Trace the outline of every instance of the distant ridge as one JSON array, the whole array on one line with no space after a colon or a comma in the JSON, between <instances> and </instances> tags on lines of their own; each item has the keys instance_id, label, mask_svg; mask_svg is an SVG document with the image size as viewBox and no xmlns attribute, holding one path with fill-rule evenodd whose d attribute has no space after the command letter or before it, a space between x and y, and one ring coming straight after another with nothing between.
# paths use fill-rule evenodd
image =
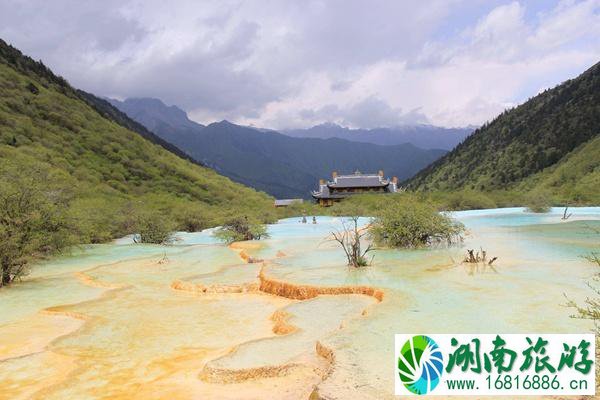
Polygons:
<instances>
[{"instance_id":1,"label":"distant ridge","mask_svg":"<svg viewBox=\"0 0 600 400\"><path fill-rule=\"evenodd\" d=\"M591 151L598 148L598 137L600 133L600 62L575 78L567 81L532 98L515 108L504 112L491 122L481 127L449 153L421 171L406 183L416 190L454 190L468 188L485 191L518 187L522 190L545 189L576 201L600 201L600 151Z\"/></svg>"},{"instance_id":2,"label":"distant ridge","mask_svg":"<svg viewBox=\"0 0 600 400\"><path fill-rule=\"evenodd\" d=\"M106 100L89 93L82 90L77 90L77 92L83 100L95 109L100 115L117 123L122 126L139 134L150 141L159 145L180 157L199 165L203 166L205 165L194 159L177 147L152 132L143 125L133 119Z\"/></svg>"},{"instance_id":3,"label":"distant ridge","mask_svg":"<svg viewBox=\"0 0 600 400\"><path fill-rule=\"evenodd\" d=\"M393 145L406 143L410 143L418 147L426 149L443 149L450 150L472 133L474 129L473 127L457 128L445 128L422 124L401 126L389 128L357 129L352 129L338 125L334 123L324 123L305 129L294 129L282 130L281 133L294 137L327 138L339 138L357 142L362 142L383 145Z\"/></svg>"},{"instance_id":4,"label":"distant ridge","mask_svg":"<svg viewBox=\"0 0 600 400\"><path fill-rule=\"evenodd\" d=\"M152 131L158 129L160 125L165 124L177 129L196 128L204 126L192 121L188 118L186 112L176 106L166 106L161 100L152 98L129 98L123 101L112 99L107 99L112 105L122 111L133 119Z\"/></svg>"},{"instance_id":5,"label":"distant ridge","mask_svg":"<svg viewBox=\"0 0 600 400\"><path fill-rule=\"evenodd\" d=\"M329 177L333 171L350 173L358 169L364 172L376 172L383 168L387 176L396 176L400 179L406 179L423 167L443 155L446 151L439 149L422 149L408 143L387 146L355 142L337 138L322 139L318 138L295 138L272 131L240 126L227 121L217 122L204 126L182 117L181 110L158 103L156 99L134 99L112 102L140 122L145 121L153 126L157 135L173 144L201 163L236 181L263 191L280 198L308 198L320 179Z\"/></svg>"}]
</instances>

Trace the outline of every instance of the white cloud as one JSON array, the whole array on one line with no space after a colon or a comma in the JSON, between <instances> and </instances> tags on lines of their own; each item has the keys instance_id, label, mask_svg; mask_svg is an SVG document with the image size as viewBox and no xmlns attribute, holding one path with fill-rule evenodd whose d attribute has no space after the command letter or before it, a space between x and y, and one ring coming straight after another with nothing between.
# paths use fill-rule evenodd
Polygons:
<instances>
[{"instance_id":1,"label":"white cloud","mask_svg":"<svg viewBox=\"0 0 600 400\"><path fill-rule=\"evenodd\" d=\"M213 0L200 2L188 0L171 4L157 0L134 0L97 3L69 0L20 2L7 0L0 5L0 35L36 58L40 58L77 86L100 95L123 97L157 97L188 110L193 118L204 123L222 119L274 128L306 126L327 121L365 127L424 122L448 126L479 124L499 114L506 106L523 101L543 87L552 86L582 71L600 59L600 0L558 2L534 12L527 8L530 3L513 1L498 5L473 19L464 19L443 37L438 30L454 23L453 17L475 5L465 1L342 1Z\"/></svg>"},{"instance_id":2,"label":"white cloud","mask_svg":"<svg viewBox=\"0 0 600 400\"><path fill-rule=\"evenodd\" d=\"M551 87L577 74L598 61L600 53L598 0L575 3L560 3L554 8L527 21L525 5L513 2L494 8L471 26L465 27L459 35L439 41L424 43L415 60L401 59L384 59L353 69L340 79L335 71L323 71L318 74L304 75L303 87L293 95L269 104L259 118L249 118L242 121L258 125L265 124L275 127L311 125L325 120L357 126L389 125L424 121L445 126L460 126L482 123L493 118L506 108L513 106L536 94L540 87ZM371 111L372 118L349 118L347 112L363 110L359 105L373 103L374 98L382 112ZM408 118L401 111L419 109L419 119ZM397 117L390 119L390 109Z\"/></svg>"},{"instance_id":3,"label":"white cloud","mask_svg":"<svg viewBox=\"0 0 600 400\"><path fill-rule=\"evenodd\" d=\"M542 15L542 22L531 36L527 38L529 47L534 49L545 50L553 49L576 42L583 40L585 43L578 43L580 46L585 47L597 48L597 39L600 35L600 1L595 0L581 2L563 1L556 8Z\"/></svg>"}]
</instances>

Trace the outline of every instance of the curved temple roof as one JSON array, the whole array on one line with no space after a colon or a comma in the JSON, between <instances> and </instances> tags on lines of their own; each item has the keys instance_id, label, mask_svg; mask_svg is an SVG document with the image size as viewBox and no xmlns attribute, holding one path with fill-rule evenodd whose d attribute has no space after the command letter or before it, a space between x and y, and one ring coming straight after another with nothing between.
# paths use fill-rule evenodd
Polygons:
<instances>
[{"instance_id":1,"label":"curved temple roof","mask_svg":"<svg viewBox=\"0 0 600 400\"><path fill-rule=\"evenodd\" d=\"M389 185L389 180L385 179L379 175L345 175L334 178L334 180L327 183L327 186L331 188L345 188L368 187L381 187Z\"/></svg>"},{"instance_id":2,"label":"curved temple roof","mask_svg":"<svg viewBox=\"0 0 600 400\"><path fill-rule=\"evenodd\" d=\"M333 180L321 183L318 190L311 193L314 198L329 199L340 199L352 194L352 192L344 192L344 189L365 188L384 188L386 192L396 192L396 186L390 180L383 177L383 173L377 174L360 174L358 172L352 175L334 175Z\"/></svg>"}]
</instances>

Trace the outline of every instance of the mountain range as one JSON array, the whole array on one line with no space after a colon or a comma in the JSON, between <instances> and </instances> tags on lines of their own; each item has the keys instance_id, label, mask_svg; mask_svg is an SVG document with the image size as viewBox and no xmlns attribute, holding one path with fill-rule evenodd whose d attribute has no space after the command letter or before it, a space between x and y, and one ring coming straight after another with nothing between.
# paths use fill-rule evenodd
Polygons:
<instances>
[{"instance_id":1,"label":"mountain range","mask_svg":"<svg viewBox=\"0 0 600 400\"><path fill-rule=\"evenodd\" d=\"M370 172L385 171L386 175L406 179L444 154L444 149L421 149L409 143L384 146L370 143L362 143L336 138L301 138L291 137L272 130L262 130L238 125L225 121L210 124L206 126L192 122L182 110L174 106L167 106L157 99L134 98L123 101L111 99L112 104L168 142L176 146L195 160L238 182L266 192L278 198L309 198L311 190L316 188L319 179L330 177L332 172L351 173L355 171Z\"/></svg>"},{"instance_id":2,"label":"mountain range","mask_svg":"<svg viewBox=\"0 0 600 400\"><path fill-rule=\"evenodd\" d=\"M600 201L600 63L597 63L579 76L545 91L514 108L506 111L489 123L481 127L449 153L420 172L407 182L410 188L427 191L436 190L458 190L467 188L485 191L514 189L518 191L528 191L539 190L556 195L567 202L586 203Z\"/></svg>"},{"instance_id":3,"label":"mountain range","mask_svg":"<svg viewBox=\"0 0 600 400\"><path fill-rule=\"evenodd\" d=\"M295 129L281 130L280 132L286 135L294 137L326 138L338 138L358 142L362 142L383 145L393 145L406 143L410 143L418 147L426 149L440 149L451 150L473 132L474 127L458 128L446 128L428 125L410 125L387 128L359 129L352 129L332 123L326 123L305 129Z\"/></svg>"}]
</instances>

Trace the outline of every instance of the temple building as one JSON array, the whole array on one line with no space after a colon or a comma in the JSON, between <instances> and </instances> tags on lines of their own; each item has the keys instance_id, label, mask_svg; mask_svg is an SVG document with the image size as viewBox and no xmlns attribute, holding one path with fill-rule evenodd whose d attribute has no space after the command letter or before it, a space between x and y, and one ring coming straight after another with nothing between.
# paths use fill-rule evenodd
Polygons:
<instances>
[{"instance_id":1,"label":"temple building","mask_svg":"<svg viewBox=\"0 0 600 400\"><path fill-rule=\"evenodd\" d=\"M332 180L328 181L320 180L318 190L311 193L313 198L322 206L331 206L335 202L355 194L364 193L394 193L398 191L398 181L396 177L389 179L384 178L384 174L381 169L378 174L363 174L358 171L351 175L338 175L336 171L332 173Z\"/></svg>"}]
</instances>

